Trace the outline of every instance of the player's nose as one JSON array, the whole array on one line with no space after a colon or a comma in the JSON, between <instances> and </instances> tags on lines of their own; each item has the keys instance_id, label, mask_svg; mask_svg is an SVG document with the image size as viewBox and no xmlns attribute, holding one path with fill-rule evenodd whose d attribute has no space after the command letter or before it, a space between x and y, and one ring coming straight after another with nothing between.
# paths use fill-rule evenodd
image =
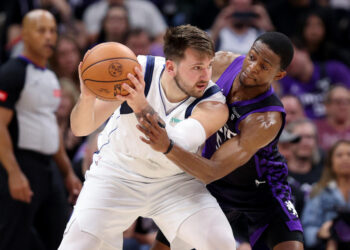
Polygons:
<instances>
[{"instance_id":1,"label":"player's nose","mask_svg":"<svg viewBox=\"0 0 350 250\"><path fill-rule=\"evenodd\" d=\"M211 69L205 68L202 70L201 80L205 81L209 81L211 78L211 71L212 73Z\"/></svg>"}]
</instances>

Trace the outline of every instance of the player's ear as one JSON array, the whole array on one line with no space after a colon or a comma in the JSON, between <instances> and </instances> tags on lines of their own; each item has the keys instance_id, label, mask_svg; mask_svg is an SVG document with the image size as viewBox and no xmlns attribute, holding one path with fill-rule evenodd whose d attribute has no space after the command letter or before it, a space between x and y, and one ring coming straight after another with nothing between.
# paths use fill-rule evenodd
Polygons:
<instances>
[{"instance_id":1,"label":"player's ear","mask_svg":"<svg viewBox=\"0 0 350 250\"><path fill-rule=\"evenodd\" d=\"M287 73L285 70L279 70L277 74L275 75L274 80L277 81L285 77Z\"/></svg>"},{"instance_id":2,"label":"player's ear","mask_svg":"<svg viewBox=\"0 0 350 250\"><path fill-rule=\"evenodd\" d=\"M174 61L170 60L166 60L166 66L165 64L166 68L165 69L169 75L173 77L176 76L176 63Z\"/></svg>"}]
</instances>

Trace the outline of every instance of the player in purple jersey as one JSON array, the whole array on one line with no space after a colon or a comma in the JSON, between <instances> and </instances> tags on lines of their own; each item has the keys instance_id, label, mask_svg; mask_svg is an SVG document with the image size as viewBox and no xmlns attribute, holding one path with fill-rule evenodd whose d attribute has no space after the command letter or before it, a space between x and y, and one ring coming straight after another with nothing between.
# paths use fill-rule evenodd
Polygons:
<instances>
[{"instance_id":1,"label":"player in purple jersey","mask_svg":"<svg viewBox=\"0 0 350 250\"><path fill-rule=\"evenodd\" d=\"M230 112L228 121L215 135L208 139L203 152L204 157L184 151L180 145L173 144L166 131L157 124L155 116L147 115L148 121L141 119L139 129L147 136L141 140L150 145L154 150L167 153L167 157L185 171L206 183L210 192L215 196L234 229L236 220L243 217L247 223L250 243L255 247L263 245L275 250L284 249L303 249L303 230L296 211L291 201L291 191L286 180L287 174L287 166L283 158L278 152L277 143L285 122L285 113L282 104L275 94L271 86L273 81L282 79L286 74L285 70L293 56L293 48L291 42L285 35L275 32L268 32L257 38L246 56L239 56L225 52L217 53L213 65L213 73L212 80L216 81L226 97ZM164 244L158 243L153 249L167 249Z\"/></svg>"}]
</instances>

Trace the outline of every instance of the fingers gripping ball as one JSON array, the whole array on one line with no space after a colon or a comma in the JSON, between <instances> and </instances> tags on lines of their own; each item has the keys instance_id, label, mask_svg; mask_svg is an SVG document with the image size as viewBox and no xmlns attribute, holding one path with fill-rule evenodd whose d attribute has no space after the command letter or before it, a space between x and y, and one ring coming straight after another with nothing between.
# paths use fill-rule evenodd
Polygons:
<instances>
[{"instance_id":1,"label":"fingers gripping ball","mask_svg":"<svg viewBox=\"0 0 350 250\"><path fill-rule=\"evenodd\" d=\"M90 91L91 90L98 97L105 100L115 100L117 95L128 95L128 92L122 88L122 84L126 83L133 87L135 86L132 83L127 77L128 72L135 75L134 69L135 65L141 68L134 53L129 48L122 44L114 42L107 42L97 45L87 52L83 60L81 68L81 77L84 83Z\"/></svg>"}]
</instances>

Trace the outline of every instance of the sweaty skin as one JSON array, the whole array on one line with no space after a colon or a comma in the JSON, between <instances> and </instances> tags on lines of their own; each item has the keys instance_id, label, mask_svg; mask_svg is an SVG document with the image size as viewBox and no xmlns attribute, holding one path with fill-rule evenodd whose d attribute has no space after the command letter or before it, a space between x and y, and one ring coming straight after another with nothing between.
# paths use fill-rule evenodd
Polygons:
<instances>
[{"instance_id":1,"label":"sweaty skin","mask_svg":"<svg viewBox=\"0 0 350 250\"><path fill-rule=\"evenodd\" d=\"M240 122L239 129L241 133L225 142L221 146L213 155L210 160L189 152L175 144L172 149L167 155L167 157L185 171L199 179L205 183L209 183L222 178L247 162L258 150L267 145L276 137L282 125L282 117L280 112L265 112L263 113L254 113L249 115ZM238 101L247 100L251 99L267 91L274 80L278 80L284 77L286 72L279 68L279 57L264 44L258 41L252 47L245 59L241 71L234 81L227 99L228 104ZM147 114L147 119L141 119L138 129L145 134L146 138L141 137L142 141L150 145L155 151L166 152L170 144L168 136L165 130L159 127L154 116ZM212 80L217 81L221 75L237 56L228 52L218 52L214 59ZM275 246L273 250L294 249L303 249L303 244L298 241L291 240L282 242ZM151 250L164 250L170 248L157 241Z\"/></svg>"},{"instance_id":2,"label":"sweaty skin","mask_svg":"<svg viewBox=\"0 0 350 250\"><path fill-rule=\"evenodd\" d=\"M184 150L175 144L173 148L166 156L175 163L182 169L205 183L209 183L219 179L225 176L244 164L261 148L269 144L277 135L282 125L282 120L281 113L277 112L266 112L262 113L254 113L246 117L240 124L239 129L241 133L227 141L215 152L210 160ZM272 81L281 79L285 75L285 71L280 70L279 65L279 57L264 44L258 41L252 47L243 63L242 70L235 79L227 99L227 103L251 99L263 93L269 89ZM141 126L137 126L148 138L141 138L144 142L149 144L153 149L165 153L170 143L165 130L159 127L154 117L148 115L149 123L144 118L140 122ZM213 71L212 80L216 81L230 64L238 55L228 52L218 52L215 56L213 64Z\"/></svg>"}]
</instances>

